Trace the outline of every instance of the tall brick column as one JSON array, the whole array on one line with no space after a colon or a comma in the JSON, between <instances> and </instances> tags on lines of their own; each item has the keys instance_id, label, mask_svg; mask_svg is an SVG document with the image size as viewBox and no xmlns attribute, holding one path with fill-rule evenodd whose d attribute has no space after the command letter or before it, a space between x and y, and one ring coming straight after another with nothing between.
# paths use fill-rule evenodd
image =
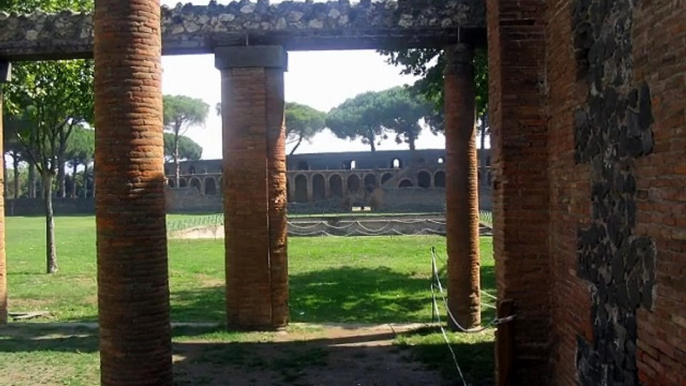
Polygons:
<instances>
[{"instance_id":1,"label":"tall brick column","mask_svg":"<svg viewBox=\"0 0 686 386\"><path fill-rule=\"evenodd\" d=\"M7 271L5 245L5 224L4 201L4 197L0 197L0 325L5 325L8 321L8 307L7 284ZM0 61L0 154L4 154L3 145L3 120L4 116L3 109L3 95L2 84L10 80L10 72L11 66L8 62ZM4 175L4 163L0 163L0 185L5 186Z\"/></svg>"},{"instance_id":2,"label":"tall brick column","mask_svg":"<svg viewBox=\"0 0 686 386\"><path fill-rule=\"evenodd\" d=\"M96 166L95 178L97 188L96 203L101 379L101 385L172 385L172 373L164 186L162 118L160 12L159 0L97 0L95 7L95 86Z\"/></svg>"},{"instance_id":3,"label":"tall brick column","mask_svg":"<svg viewBox=\"0 0 686 386\"><path fill-rule=\"evenodd\" d=\"M287 189L284 114L284 74L287 64L287 53L280 46L256 46L252 47L223 47L216 50L216 67L221 71L222 91L224 209L225 213L226 287L227 315L229 327L254 329L282 327L288 323L287 221L286 217Z\"/></svg>"},{"instance_id":4,"label":"tall brick column","mask_svg":"<svg viewBox=\"0 0 686 386\"><path fill-rule=\"evenodd\" d=\"M460 325L466 328L472 328L480 325L480 271L478 173L476 142L474 72L472 62L473 55L470 47L462 44L446 49L446 64L444 77L445 87L446 180L446 214L448 261L448 300L450 309Z\"/></svg>"}]
</instances>

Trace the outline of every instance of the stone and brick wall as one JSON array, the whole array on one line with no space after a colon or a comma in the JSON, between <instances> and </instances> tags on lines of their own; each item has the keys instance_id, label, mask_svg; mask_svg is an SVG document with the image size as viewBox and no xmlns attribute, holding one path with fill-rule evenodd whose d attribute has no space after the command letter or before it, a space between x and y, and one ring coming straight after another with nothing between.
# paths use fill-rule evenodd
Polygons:
<instances>
[{"instance_id":1,"label":"stone and brick wall","mask_svg":"<svg viewBox=\"0 0 686 386\"><path fill-rule=\"evenodd\" d=\"M686 94L686 5L683 1L646 1L548 0L547 57L548 86L550 203L551 207L550 233L554 334L556 344L552 353L553 384L562 385L588 385L609 384L661 386L686 384L686 259L686 112L683 107Z\"/></svg>"}]
</instances>

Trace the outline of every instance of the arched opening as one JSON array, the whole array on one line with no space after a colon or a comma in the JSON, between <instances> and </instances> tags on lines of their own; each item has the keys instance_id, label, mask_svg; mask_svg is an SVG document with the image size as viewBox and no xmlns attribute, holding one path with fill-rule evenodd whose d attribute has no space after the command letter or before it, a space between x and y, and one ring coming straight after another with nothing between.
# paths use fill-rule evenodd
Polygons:
<instances>
[{"instance_id":1,"label":"arched opening","mask_svg":"<svg viewBox=\"0 0 686 386\"><path fill-rule=\"evenodd\" d=\"M301 161L298 163L297 170L309 170L309 166L307 162L305 161Z\"/></svg>"},{"instance_id":2,"label":"arched opening","mask_svg":"<svg viewBox=\"0 0 686 386\"><path fill-rule=\"evenodd\" d=\"M171 188L175 188L176 185L174 180L173 178L169 178L167 182L169 187Z\"/></svg>"},{"instance_id":3,"label":"arched opening","mask_svg":"<svg viewBox=\"0 0 686 386\"><path fill-rule=\"evenodd\" d=\"M360 181L359 177L355 175L352 175L348 177L347 181L348 191L351 193L357 193L359 189L360 185Z\"/></svg>"},{"instance_id":4,"label":"arched opening","mask_svg":"<svg viewBox=\"0 0 686 386\"><path fill-rule=\"evenodd\" d=\"M189 174L193 175L196 174L196 170L194 166L191 166L189 169Z\"/></svg>"},{"instance_id":5,"label":"arched opening","mask_svg":"<svg viewBox=\"0 0 686 386\"><path fill-rule=\"evenodd\" d=\"M202 192L202 189L200 180L197 178L193 178L190 183L191 187L196 189L199 191L197 192Z\"/></svg>"},{"instance_id":6,"label":"arched opening","mask_svg":"<svg viewBox=\"0 0 686 386\"><path fill-rule=\"evenodd\" d=\"M388 181L392 178L393 178L393 174L389 173L387 173L383 175L381 179L381 185L385 184Z\"/></svg>"},{"instance_id":7,"label":"arched opening","mask_svg":"<svg viewBox=\"0 0 686 386\"><path fill-rule=\"evenodd\" d=\"M324 200L326 198L325 181L324 177L320 174L315 174L312 180L313 188L313 197L314 201Z\"/></svg>"},{"instance_id":8,"label":"arched opening","mask_svg":"<svg viewBox=\"0 0 686 386\"><path fill-rule=\"evenodd\" d=\"M445 188L446 179L446 175L444 171L439 171L435 173L434 178L434 187L439 188Z\"/></svg>"},{"instance_id":9,"label":"arched opening","mask_svg":"<svg viewBox=\"0 0 686 386\"><path fill-rule=\"evenodd\" d=\"M399 169L402 168L402 162L400 159L396 158L392 160L391 167L391 168L395 169Z\"/></svg>"},{"instance_id":10,"label":"arched opening","mask_svg":"<svg viewBox=\"0 0 686 386\"><path fill-rule=\"evenodd\" d=\"M343 195L343 187L342 180L341 176L337 175L333 175L330 179L329 181L330 187L330 194L335 197L342 197Z\"/></svg>"},{"instance_id":11,"label":"arched opening","mask_svg":"<svg viewBox=\"0 0 686 386\"><path fill-rule=\"evenodd\" d=\"M350 163L350 170L352 170L356 169L356 161L354 160L353 159Z\"/></svg>"},{"instance_id":12,"label":"arched opening","mask_svg":"<svg viewBox=\"0 0 686 386\"><path fill-rule=\"evenodd\" d=\"M445 161L443 157L439 157L437 162L440 164L443 164Z\"/></svg>"},{"instance_id":13,"label":"arched opening","mask_svg":"<svg viewBox=\"0 0 686 386\"><path fill-rule=\"evenodd\" d=\"M431 174L425 171L422 171L418 173L418 186L422 188L430 188L431 186Z\"/></svg>"},{"instance_id":14,"label":"arched opening","mask_svg":"<svg viewBox=\"0 0 686 386\"><path fill-rule=\"evenodd\" d=\"M377 180L376 176L372 174L368 174L367 176L366 174L364 181L366 190L371 193L377 186Z\"/></svg>"},{"instance_id":15,"label":"arched opening","mask_svg":"<svg viewBox=\"0 0 686 386\"><path fill-rule=\"evenodd\" d=\"M214 178L206 178L205 181L205 195L216 195L217 193L217 185Z\"/></svg>"},{"instance_id":16,"label":"arched opening","mask_svg":"<svg viewBox=\"0 0 686 386\"><path fill-rule=\"evenodd\" d=\"M308 203L307 194L307 177L301 174L295 177L295 202L300 203Z\"/></svg>"},{"instance_id":17,"label":"arched opening","mask_svg":"<svg viewBox=\"0 0 686 386\"><path fill-rule=\"evenodd\" d=\"M189 185L187 185L187 180L184 178L180 178L179 181L179 187L184 188L185 188Z\"/></svg>"},{"instance_id":18,"label":"arched opening","mask_svg":"<svg viewBox=\"0 0 686 386\"><path fill-rule=\"evenodd\" d=\"M407 179L403 179L399 184L398 187L402 189L405 188L409 188L413 187L413 184L411 180Z\"/></svg>"}]
</instances>

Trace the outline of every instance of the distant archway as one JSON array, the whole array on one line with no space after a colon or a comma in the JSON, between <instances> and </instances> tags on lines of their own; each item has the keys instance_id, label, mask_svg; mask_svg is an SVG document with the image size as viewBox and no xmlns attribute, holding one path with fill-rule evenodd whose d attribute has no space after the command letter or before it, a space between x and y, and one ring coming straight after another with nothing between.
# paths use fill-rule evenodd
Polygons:
<instances>
[{"instance_id":1,"label":"distant archway","mask_svg":"<svg viewBox=\"0 0 686 386\"><path fill-rule=\"evenodd\" d=\"M324 177L320 174L314 175L312 180L313 190L313 200L315 201L324 200L326 197L326 192L325 181Z\"/></svg>"},{"instance_id":2,"label":"distant archway","mask_svg":"<svg viewBox=\"0 0 686 386\"><path fill-rule=\"evenodd\" d=\"M193 178L192 180L191 178L190 185L191 187L197 189L202 195L202 186L200 180L197 178Z\"/></svg>"},{"instance_id":3,"label":"distant archway","mask_svg":"<svg viewBox=\"0 0 686 386\"><path fill-rule=\"evenodd\" d=\"M169 178L167 182L169 187L171 188L175 188L176 185L174 180L173 178Z\"/></svg>"},{"instance_id":4,"label":"distant archway","mask_svg":"<svg viewBox=\"0 0 686 386\"><path fill-rule=\"evenodd\" d=\"M179 187L182 188L186 188L188 186L187 181L185 178L180 178L179 181Z\"/></svg>"},{"instance_id":5,"label":"distant archway","mask_svg":"<svg viewBox=\"0 0 686 386\"><path fill-rule=\"evenodd\" d=\"M398 187L402 189L405 188L410 188L414 186L411 180L407 179L403 179L399 184Z\"/></svg>"},{"instance_id":6,"label":"distant archway","mask_svg":"<svg viewBox=\"0 0 686 386\"><path fill-rule=\"evenodd\" d=\"M391 163L391 168L395 169L399 169L402 168L402 162L399 158L395 158Z\"/></svg>"},{"instance_id":7,"label":"distant archway","mask_svg":"<svg viewBox=\"0 0 686 386\"><path fill-rule=\"evenodd\" d=\"M347 180L348 192L353 193L357 193L360 187L360 180L358 176L356 175L350 175Z\"/></svg>"},{"instance_id":8,"label":"distant archway","mask_svg":"<svg viewBox=\"0 0 686 386\"><path fill-rule=\"evenodd\" d=\"M217 193L217 185L214 178L206 178L205 181L205 195L216 195Z\"/></svg>"},{"instance_id":9,"label":"distant archway","mask_svg":"<svg viewBox=\"0 0 686 386\"><path fill-rule=\"evenodd\" d=\"M307 184L308 184L307 177L301 174L295 177L295 202L300 203L308 203Z\"/></svg>"},{"instance_id":10,"label":"distant archway","mask_svg":"<svg viewBox=\"0 0 686 386\"><path fill-rule=\"evenodd\" d=\"M439 157L437 161L439 164L443 164L445 161L443 157Z\"/></svg>"},{"instance_id":11,"label":"distant archway","mask_svg":"<svg viewBox=\"0 0 686 386\"><path fill-rule=\"evenodd\" d=\"M435 173L434 178L434 187L439 188L445 188L446 180L446 175L444 171L439 171Z\"/></svg>"},{"instance_id":12,"label":"distant archway","mask_svg":"<svg viewBox=\"0 0 686 386\"><path fill-rule=\"evenodd\" d=\"M332 176L331 176L329 181L330 187L330 194L335 197L342 197L343 195L343 186L342 179L340 175L334 175Z\"/></svg>"},{"instance_id":13,"label":"distant archway","mask_svg":"<svg viewBox=\"0 0 686 386\"><path fill-rule=\"evenodd\" d=\"M353 159L350 163L350 170L352 170L356 169L356 161L354 160Z\"/></svg>"},{"instance_id":14,"label":"distant archway","mask_svg":"<svg viewBox=\"0 0 686 386\"><path fill-rule=\"evenodd\" d=\"M431 186L431 174L426 171L422 171L418 173L418 186L422 188L430 188Z\"/></svg>"},{"instance_id":15,"label":"distant archway","mask_svg":"<svg viewBox=\"0 0 686 386\"><path fill-rule=\"evenodd\" d=\"M367 174L369 175L366 175L364 180L365 186L368 192L372 192L377 186L377 180L376 176L372 174Z\"/></svg>"},{"instance_id":16,"label":"distant archway","mask_svg":"<svg viewBox=\"0 0 686 386\"><path fill-rule=\"evenodd\" d=\"M393 178L393 174L389 173L387 173L383 175L381 179L381 185L385 184L388 181L392 178Z\"/></svg>"}]
</instances>

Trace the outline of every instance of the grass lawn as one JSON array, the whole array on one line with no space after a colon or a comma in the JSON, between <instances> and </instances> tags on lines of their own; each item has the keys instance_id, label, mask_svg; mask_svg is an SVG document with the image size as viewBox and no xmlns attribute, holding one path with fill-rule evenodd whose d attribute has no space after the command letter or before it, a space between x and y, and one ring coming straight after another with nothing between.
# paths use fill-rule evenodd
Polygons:
<instances>
[{"instance_id":1,"label":"grass lawn","mask_svg":"<svg viewBox=\"0 0 686 386\"><path fill-rule=\"evenodd\" d=\"M430 321L431 312L430 275L430 247L435 246L440 256L445 256L445 239L438 236L403 236L398 237L324 238L293 238L289 239L290 295L291 320L295 322L398 323ZM59 272L54 275L45 275L44 238L43 218L7 217L6 229L10 309L14 311L50 311L54 316L46 321L97 321L97 296L94 217L75 217L56 218L56 232ZM223 240L169 240L169 253L172 320L182 322L224 322L224 283ZM92 333L63 335L43 332L38 325L40 339L32 332L6 335L0 331L0 355L10 352L9 360L0 360L0 374L4 367L36 369L35 362L44 367L40 372L60 371L60 384L70 385L93 384L93 373L97 373L97 340ZM397 347L410 348L411 356L443 371L448 380L454 376L450 357L440 335L427 330L396 337ZM491 376L493 333L491 329L483 334L469 335L451 334L461 362L466 363L468 375L480 379ZM495 281L491 238L482 238L482 288L494 294ZM209 338L225 343L253 339L253 335L217 332ZM0 384L36 384L35 379L22 383L20 369L17 382L0 378ZM483 320L489 320L493 315L491 308L484 308ZM182 341L188 333L177 331L175 340ZM271 340L272 336L259 336L261 340ZM470 350L458 349L466 345Z\"/></svg>"}]
</instances>

